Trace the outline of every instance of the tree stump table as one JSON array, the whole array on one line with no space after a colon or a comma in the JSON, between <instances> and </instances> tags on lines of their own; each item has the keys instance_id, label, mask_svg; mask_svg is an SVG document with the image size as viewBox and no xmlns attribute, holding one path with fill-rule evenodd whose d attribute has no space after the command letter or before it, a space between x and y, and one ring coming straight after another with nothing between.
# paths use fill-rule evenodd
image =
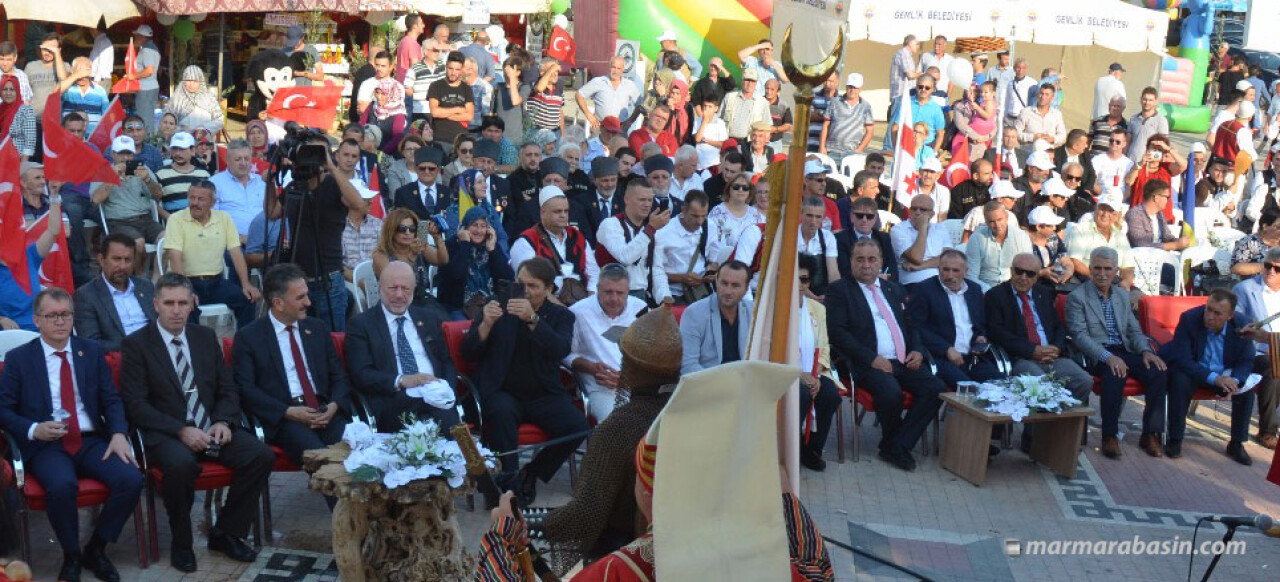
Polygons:
<instances>
[{"instance_id":1,"label":"tree stump table","mask_svg":"<svg viewBox=\"0 0 1280 582\"><path fill-rule=\"evenodd\" d=\"M342 464L350 453L350 447L343 441L326 448L306 451L303 458L304 469L311 473L310 486L312 490L338 498L332 514L333 553L342 580L352 582L379 581L464 580L474 571L474 560L465 553L453 502L455 491L441 478L418 480L394 489L388 489L380 482L354 482Z\"/></svg>"}]
</instances>

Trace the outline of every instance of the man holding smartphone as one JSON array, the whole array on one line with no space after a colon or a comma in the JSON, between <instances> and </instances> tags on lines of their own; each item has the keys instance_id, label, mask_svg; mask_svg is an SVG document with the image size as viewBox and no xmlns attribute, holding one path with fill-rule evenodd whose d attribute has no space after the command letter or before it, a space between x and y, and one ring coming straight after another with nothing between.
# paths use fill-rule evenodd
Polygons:
<instances>
[{"instance_id":1,"label":"man holding smartphone","mask_svg":"<svg viewBox=\"0 0 1280 582\"><path fill-rule=\"evenodd\" d=\"M113 166L121 184L102 183L91 195L92 202L100 206L107 223L104 227L107 232L123 234L133 239L135 248L134 275L140 275L145 267L145 244L155 242L165 229L152 215L153 200L162 196L162 189L154 173L135 157L135 143L129 136L116 137L112 144Z\"/></svg>"}]
</instances>

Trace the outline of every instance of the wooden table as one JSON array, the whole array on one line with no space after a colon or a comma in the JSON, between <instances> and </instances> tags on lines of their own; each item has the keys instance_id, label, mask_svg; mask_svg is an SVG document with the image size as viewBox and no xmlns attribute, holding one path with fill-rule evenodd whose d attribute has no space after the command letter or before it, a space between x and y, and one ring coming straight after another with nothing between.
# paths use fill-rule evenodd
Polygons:
<instances>
[{"instance_id":1,"label":"wooden table","mask_svg":"<svg viewBox=\"0 0 1280 582\"><path fill-rule=\"evenodd\" d=\"M945 421L945 435L941 450L942 467L980 487L986 481L989 449L993 425L1014 422L1010 416L988 412L953 393L943 393L940 398L948 405L948 415ZM1058 413L1036 413L1023 418L1022 423L1036 423L1035 437L1031 444L1031 458L1049 468L1057 475L1074 478L1081 439L1088 418L1095 411L1087 407L1077 407Z\"/></svg>"},{"instance_id":2,"label":"wooden table","mask_svg":"<svg viewBox=\"0 0 1280 582\"><path fill-rule=\"evenodd\" d=\"M304 452L304 469L312 474L310 485L313 490L339 498L332 514L333 553L342 581L366 581L470 580L474 567L474 558L465 554L453 501L455 492L443 479L437 478L414 481L394 489L388 489L379 482L353 482L342 463L351 454L347 443L340 442L323 449Z\"/></svg>"}]
</instances>

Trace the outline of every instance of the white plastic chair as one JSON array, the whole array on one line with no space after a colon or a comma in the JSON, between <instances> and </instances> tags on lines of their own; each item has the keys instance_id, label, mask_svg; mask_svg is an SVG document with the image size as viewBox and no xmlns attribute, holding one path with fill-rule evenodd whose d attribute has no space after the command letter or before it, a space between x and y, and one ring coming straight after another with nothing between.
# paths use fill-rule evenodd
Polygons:
<instances>
[{"instance_id":1,"label":"white plastic chair","mask_svg":"<svg viewBox=\"0 0 1280 582\"><path fill-rule=\"evenodd\" d=\"M365 309L363 292L362 294L354 281L344 281L346 287L354 302L356 311L358 313L362 313Z\"/></svg>"},{"instance_id":2,"label":"white plastic chair","mask_svg":"<svg viewBox=\"0 0 1280 582\"><path fill-rule=\"evenodd\" d=\"M818 160L822 162L825 167L827 168L828 172L834 174L838 169L836 164L830 156L816 152L814 153L807 153L805 157L813 156Z\"/></svg>"},{"instance_id":3,"label":"white plastic chair","mask_svg":"<svg viewBox=\"0 0 1280 582\"><path fill-rule=\"evenodd\" d=\"M1177 272L1177 255L1163 249L1148 247L1131 249L1131 256L1135 265L1134 272L1134 285L1148 295L1159 295L1163 265L1170 264L1175 265L1175 283L1174 288L1175 294L1180 287L1181 274Z\"/></svg>"},{"instance_id":4,"label":"white plastic chair","mask_svg":"<svg viewBox=\"0 0 1280 582\"><path fill-rule=\"evenodd\" d=\"M353 282L358 290L357 294L363 298L365 309L369 309L378 301L379 293L378 281L374 273L373 263L370 259L357 264L353 272Z\"/></svg>"},{"instance_id":5,"label":"white plastic chair","mask_svg":"<svg viewBox=\"0 0 1280 582\"><path fill-rule=\"evenodd\" d=\"M161 276L165 273L164 262L164 236L158 237L156 242L155 265L155 272L157 277Z\"/></svg>"},{"instance_id":6,"label":"white plastic chair","mask_svg":"<svg viewBox=\"0 0 1280 582\"><path fill-rule=\"evenodd\" d=\"M39 333L33 331L18 329L13 330L6 330L0 331L0 362L3 362L7 352L21 345L25 344L38 337Z\"/></svg>"},{"instance_id":7,"label":"white plastic chair","mask_svg":"<svg viewBox=\"0 0 1280 582\"><path fill-rule=\"evenodd\" d=\"M840 173L832 173L827 176L839 182L846 191L852 189L853 185L853 179L850 177Z\"/></svg>"},{"instance_id":8,"label":"white plastic chair","mask_svg":"<svg viewBox=\"0 0 1280 582\"><path fill-rule=\"evenodd\" d=\"M110 234L108 225L103 205L98 206L101 227L104 236ZM145 251L148 255L156 253L158 248L157 244L163 238L161 237L157 239L157 243L145 243L144 246ZM157 215L154 202L153 200L152 209L152 216L154 220Z\"/></svg>"},{"instance_id":9,"label":"white plastic chair","mask_svg":"<svg viewBox=\"0 0 1280 582\"><path fill-rule=\"evenodd\" d=\"M942 222L942 225L950 232L953 247L958 249L961 248L961 240L963 236L963 220L959 219L947 219Z\"/></svg>"},{"instance_id":10,"label":"white plastic chair","mask_svg":"<svg viewBox=\"0 0 1280 582\"><path fill-rule=\"evenodd\" d=\"M839 169L839 173L852 178L860 171L865 168L866 154L853 153L848 155L842 159Z\"/></svg>"}]
</instances>

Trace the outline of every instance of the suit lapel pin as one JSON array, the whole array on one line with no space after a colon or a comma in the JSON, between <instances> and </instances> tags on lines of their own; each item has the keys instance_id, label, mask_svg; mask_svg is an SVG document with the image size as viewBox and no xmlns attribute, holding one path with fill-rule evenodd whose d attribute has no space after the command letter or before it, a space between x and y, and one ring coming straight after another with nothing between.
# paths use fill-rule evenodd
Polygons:
<instances>
[{"instance_id":1,"label":"suit lapel pin","mask_svg":"<svg viewBox=\"0 0 1280 582\"><path fill-rule=\"evenodd\" d=\"M417 321L416 324L418 327L422 327L423 325L424 324L420 321Z\"/></svg>"},{"instance_id":2,"label":"suit lapel pin","mask_svg":"<svg viewBox=\"0 0 1280 582\"><path fill-rule=\"evenodd\" d=\"M310 334L312 333L311 330L307 329L303 330L305 334L311 335Z\"/></svg>"},{"instance_id":3,"label":"suit lapel pin","mask_svg":"<svg viewBox=\"0 0 1280 582\"><path fill-rule=\"evenodd\" d=\"M82 350L78 350L77 352L77 356L79 357L83 357L84 355L83 351Z\"/></svg>"}]
</instances>

